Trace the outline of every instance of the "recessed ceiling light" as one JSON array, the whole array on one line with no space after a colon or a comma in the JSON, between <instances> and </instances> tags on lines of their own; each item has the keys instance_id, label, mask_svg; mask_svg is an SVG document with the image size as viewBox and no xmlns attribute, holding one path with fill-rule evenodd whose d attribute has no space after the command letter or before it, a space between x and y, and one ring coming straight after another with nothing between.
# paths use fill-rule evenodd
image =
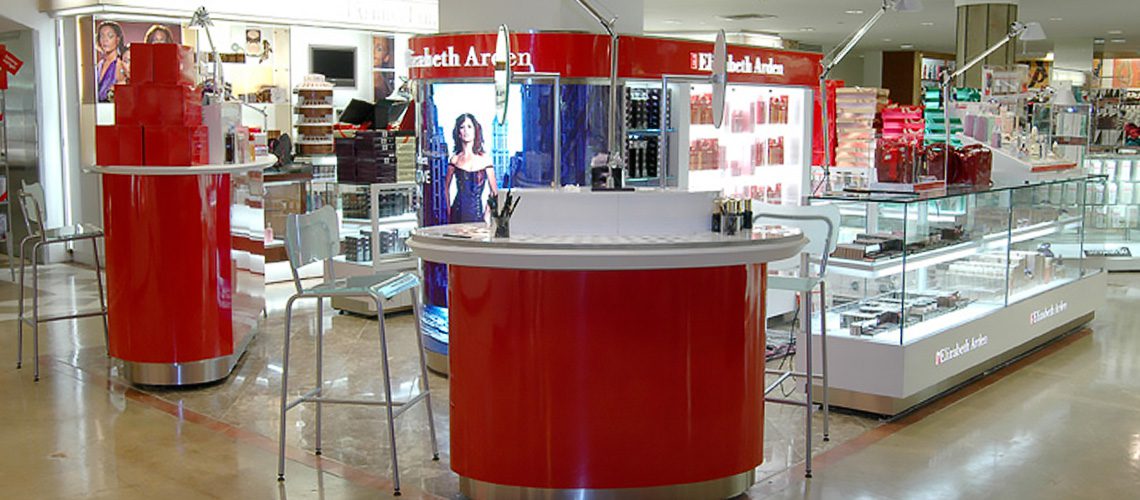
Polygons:
<instances>
[{"instance_id":1,"label":"recessed ceiling light","mask_svg":"<svg viewBox=\"0 0 1140 500\"><path fill-rule=\"evenodd\" d=\"M800 28L800 31L805 32L811 32L815 31L815 28L813 27L804 27Z\"/></svg>"},{"instance_id":2,"label":"recessed ceiling light","mask_svg":"<svg viewBox=\"0 0 1140 500\"><path fill-rule=\"evenodd\" d=\"M674 25L678 25L682 24L682 21L677 19L667 19L662 22L665 24Z\"/></svg>"},{"instance_id":3,"label":"recessed ceiling light","mask_svg":"<svg viewBox=\"0 0 1140 500\"><path fill-rule=\"evenodd\" d=\"M1063 21L1063 18L1059 17L1053 17L1048 20L1055 22Z\"/></svg>"},{"instance_id":4,"label":"recessed ceiling light","mask_svg":"<svg viewBox=\"0 0 1140 500\"><path fill-rule=\"evenodd\" d=\"M1093 43L1096 44L1103 44L1105 43L1105 39L1101 38L1094 38Z\"/></svg>"},{"instance_id":5,"label":"recessed ceiling light","mask_svg":"<svg viewBox=\"0 0 1140 500\"><path fill-rule=\"evenodd\" d=\"M845 12L846 14L855 15L859 15L864 14L864 10L846 10Z\"/></svg>"},{"instance_id":6,"label":"recessed ceiling light","mask_svg":"<svg viewBox=\"0 0 1140 500\"><path fill-rule=\"evenodd\" d=\"M760 20L774 18L777 16L771 14L749 13L739 14L723 15L717 16L719 19L727 21L743 21Z\"/></svg>"},{"instance_id":7,"label":"recessed ceiling light","mask_svg":"<svg viewBox=\"0 0 1140 500\"><path fill-rule=\"evenodd\" d=\"M1123 31L1121 30L1110 30L1106 32L1111 35L1118 35L1123 34Z\"/></svg>"},{"instance_id":8,"label":"recessed ceiling light","mask_svg":"<svg viewBox=\"0 0 1140 500\"><path fill-rule=\"evenodd\" d=\"M913 49L915 46L912 44L901 44L900 47L901 49L910 50L908 49Z\"/></svg>"},{"instance_id":9,"label":"recessed ceiling light","mask_svg":"<svg viewBox=\"0 0 1140 500\"><path fill-rule=\"evenodd\" d=\"M887 43L894 41L890 38L883 38L882 41L885 42L889 42Z\"/></svg>"},{"instance_id":10,"label":"recessed ceiling light","mask_svg":"<svg viewBox=\"0 0 1140 500\"><path fill-rule=\"evenodd\" d=\"M935 23L933 22L921 22L923 23L919 23L923 26L934 26Z\"/></svg>"},{"instance_id":11,"label":"recessed ceiling light","mask_svg":"<svg viewBox=\"0 0 1140 500\"><path fill-rule=\"evenodd\" d=\"M1110 40L1113 43L1126 43L1126 39L1118 38Z\"/></svg>"}]
</instances>

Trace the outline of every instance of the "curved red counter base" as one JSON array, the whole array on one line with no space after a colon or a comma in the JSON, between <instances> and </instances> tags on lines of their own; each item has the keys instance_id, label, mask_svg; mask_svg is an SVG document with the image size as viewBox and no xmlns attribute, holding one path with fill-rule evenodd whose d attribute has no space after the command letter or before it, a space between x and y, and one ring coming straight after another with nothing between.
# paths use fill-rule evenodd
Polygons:
<instances>
[{"instance_id":1,"label":"curved red counter base","mask_svg":"<svg viewBox=\"0 0 1140 500\"><path fill-rule=\"evenodd\" d=\"M225 377L231 368L234 345L233 317L234 275L231 260L230 202L231 182L229 174L173 176L104 175L103 181L109 333L109 355L125 363L127 379L135 383L177 385L207 382Z\"/></svg>"},{"instance_id":2,"label":"curved red counter base","mask_svg":"<svg viewBox=\"0 0 1140 500\"><path fill-rule=\"evenodd\" d=\"M597 271L555 271L450 266L451 461L471 496L471 485L518 488L580 489L652 488L748 477L763 460L764 325L765 264L688 269Z\"/></svg>"}]
</instances>

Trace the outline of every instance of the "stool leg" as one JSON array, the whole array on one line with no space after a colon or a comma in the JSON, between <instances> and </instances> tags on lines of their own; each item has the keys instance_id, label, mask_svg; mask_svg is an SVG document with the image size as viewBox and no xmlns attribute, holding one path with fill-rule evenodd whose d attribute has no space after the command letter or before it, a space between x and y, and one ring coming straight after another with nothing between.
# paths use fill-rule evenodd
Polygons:
<instances>
[{"instance_id":1,"label":"stool leg","mask_svg":"<svg viewBox=\"0 0 1140 500\"><path fill-rule=\"evenodd\" d=\"M25 279L26 247L28 242L34 238L31 235L21 240L20 249L19 297L18 300L18 338L17 361L17 369L22 368L22 352L23 330L25 319L24 299L25 293L24 285Z\"/></svg>"},{"instance_id":2,"label":"stool leg","mask_svg":"<svg viewBox=\"0 0 1140 500\"><path fill-rule=\"evenodd\" d=\"M394 424L393 400L391 386L391 375L388 354L382 298L373 296L377 309L382 355L382 366L384 378L385 397L391 453L394 487L394 495L400 496L400 487L399 472Z\"/></svg>"},{"instance_id":3,"label":"stool leg","mask_svg":"<svg viewBox=\"0 0 1140 500\"><path fill-rule=\"evenodd\" d=\"M98 246L98 239L92 237L93 252L95 264L95 271L97 280L102 318L104 329L105 345L109 357L109 336L108 313L105 296L101 265L100 260Z\"/></svg>"},{"instance_id":4,"label":"stool leg","mask_svg":"<svg viewBox=\"0 0 1140 500\"><path fill-rule=\"evenodd\" d=\"M418 289L414 288L408 292L412 295L413 310L415 325L414 331L419 357L419 362L423 389L427 394L425 398L432 450L433 454L433 460L439 461L439 454L431 400L429 377L429 373L426 367L426 355L424 350L421 326L421 306Z\"/></svg>"},{"instance_id":5,"label":"stool leg","mask_svg":"<svg viewBox=\"0 0 1140 500\"><path fill-rule=\"evenodd\" d=\"M33 288L32 305L33 303L32 312L33 357L34 371L34 381L38 381L40 377L38 357L38 261L37 257L41 246L41 242L37 242L33 245L32 260Z\"/></svg>"},{"instance_id":6,"label":"stool leg","mask_svg":"<svg viewBox=\"0 0 1140 500\"><path fill-rule=\"evenodd\" d=\"M804 310L802 331L805 340L806 364L806 391L805 418L805 448L806 454L805 477L812 478L812 435L813 385L813 361L811 329L811 322L812 312L810 292L801 295Z\"/></svg>"},{"instance_id":7,"label":"stool leg","mask_svg":"<svg viewBox=\"0 0 1140 500\"><path fill-rule=\"evenodd\" d=\"M829 390L827 336L826 309L826 284L821 280L819 284L821 296L820 320L821 328L821 351L823 402L822 406L823 410L823 441L830 441L829 430Z\"/></svg>"},{"instance_id":8,"label":"stool leg","mask_svg":"<svg viewBox=\"0 0 1140 500\"><path fill-rule=\"evenodd\" d=\"M287 301L285 313L285 332L282 364L282 368L279 433L278 481L283 481L285 468L286 428L286 420L288 389L289 358L292 308L297 297L293 296Z\"/></svg>"},{"instance_id":9,"label":"stool leg","mask_svg":"<svg viewBox=\"0 0 1140 500\"><path fill-rule=\"evenodd\" d=\"M316 354L316 394L321 397L323 389L323 297L317 297ZM316 420L315 455L322 455L322 402L316 401Z\"/></svg>"}]
</instances>

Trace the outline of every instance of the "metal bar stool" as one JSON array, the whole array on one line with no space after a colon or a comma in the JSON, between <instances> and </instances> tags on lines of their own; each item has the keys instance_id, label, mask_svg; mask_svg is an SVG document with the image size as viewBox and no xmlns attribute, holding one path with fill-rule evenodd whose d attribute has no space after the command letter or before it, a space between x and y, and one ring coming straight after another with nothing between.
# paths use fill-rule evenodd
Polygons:
<instances>
[{"instance_id":1,"label":"metal bar stool","mask_svg":"<svg viewBox=\"0 0 1140 500\"><path fill-rule=\"evenodd\" d=\"M765 389L765 401L805 407L805 445L806 451L805 476L810 478L812 474L812 453L813 433L812 424L814 380L820 379L822 383L823 441L829 441L829 393L826 312L826 286L824 281L829 256L835 249L838 234L840 214L837 207L831 205L810 206L763 205L757 209L753 225L768 224L781 224L799 227L809 239L799 265L799 276L768 276L768 289L790 291L799 294L802 307L802 330L805 340L805 372L790 370L766 370L767 374L778 375L777 379ZM821 296L820 321L821 373L814 372L812 329L812 305L811 294L818 285ZM789 378L805 379L805 402L784 398L768 398L767 396ZM819 272L812 276L811 270L813 254L819 254Z\"/></svg>"},{"instance_id":2,"label":"metal bar stool","mask_svg":"<svg viewBox=\"0 0 1140 500\"><path fill-rule=\"evenodd\" d=\"M18 192L24 219L30 234L22 240L20 246L19 298L18 303L19 312L17 368L22 368L22 354L23 328L26 323L33 329L33 350L35 366L34 378L37 382L40 378L38 342L39 323L44 322L102 316L105 344L108 340L108 328L107 310L99 252L98 240L105 235L100 227L86 223L55 228L45 228L43 215L44 191L40 183L26 184ZM39 316L38 259L41 247L52 244L72 242L82 240L91 240L93 249L100 304L100 311L76 312L63 315L44 317ZM24 306L26 261L23 257L28 243L33 243L31 256L32 276L32 311L30 319L26 314Z\"/></svg>"},{"instance_id":3,"label":"metal bar stool","mask_svg":"<svg viewBox=\"0 0 1140 500\"><path fill-rule=\"evenodd\" d=\"M331 280L308 289L302 287L297 268L322 260L331 272L331 259L340 252L339 227L335 211L329 205L309 214L290 215L287 220L285 244L297 292L286 303L284 351L281 390L278 479L284 481L286 425L286 412L305 402L316 403L316 429L315 454L321 454L321 412L323 404L344 404L382 406L386 408L394 483L394 495L400 495L400 485L394 419L418 402L426 405L434 461L439 459L425 358L420 330L420 303L417 287L421 286L417 274L406 272L393 274L355 277L338 280L330 273ZM322 356L323 352L323 299L333 297L369 297L377 306L385 396L383 400L347 399L323 396ZM406 401L393 401L384 316L383 302L401 293L408 293L412 296L422 389L418 394ZM316 387L293 400L288 400L288 387L290 336L293 304L299 298L316 298L318 315L316 341Z\"/></svg>"}]
</instances>

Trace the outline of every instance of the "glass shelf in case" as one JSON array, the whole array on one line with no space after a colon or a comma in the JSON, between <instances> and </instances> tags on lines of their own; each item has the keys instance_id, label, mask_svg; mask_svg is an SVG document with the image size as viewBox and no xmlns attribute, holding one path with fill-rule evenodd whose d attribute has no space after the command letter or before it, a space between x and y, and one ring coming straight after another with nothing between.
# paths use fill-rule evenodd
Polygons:
<instances>
[{"instance_id":1,"label":"glass shelf in case","mask_svg":"<svg viewBox=\"0 0 1140 500\"><path fill-rule=\"evenodd\" d=\"M828 334L848 336L868 341L904 345L973 320L1008 305L1065 284L1096 270L1084 260L1086 195L1091 186L1104 180L1098 177L1079 177L1014 187L952 191L945 194L922 196L877 195L843 196L828 195L810 198L810 204L837 204L841 215L838 244L828 263L826 309Z\"/></svg>"}]
</instances>

